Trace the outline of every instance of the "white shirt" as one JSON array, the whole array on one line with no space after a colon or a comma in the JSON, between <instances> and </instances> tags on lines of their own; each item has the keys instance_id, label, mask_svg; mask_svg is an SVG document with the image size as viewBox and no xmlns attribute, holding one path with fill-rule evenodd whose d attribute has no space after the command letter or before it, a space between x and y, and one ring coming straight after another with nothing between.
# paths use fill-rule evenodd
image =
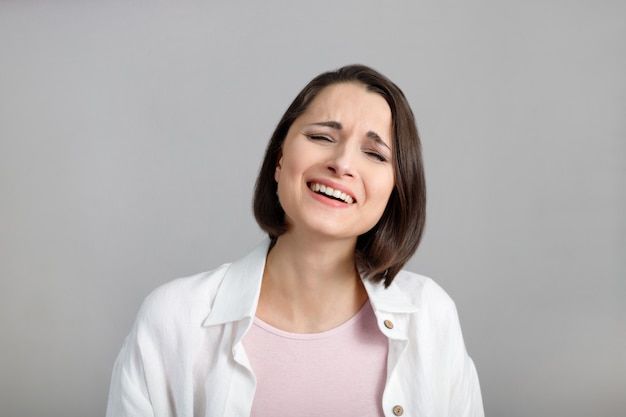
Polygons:
<instances>
[{"instance_id":1,"label":"white shirt","mask_svg":"<svg viewBox=\"0 0 626 417\"><path fill-rule=\"evenodd\" d=\"M114 366L108 402L107 417L154 417L249 416L255 391L256 379L242 344L242 338L252 325L258 301L269 241L266 240L243 259L208 272L176 280L157 288L144 301L132 330L125 340ZM363 279L380 331L389 339L387 378L382 404L385 416L454 417L483 417L484 413L478 379L474 365L466 352L455 306L446 293L430 279L407 271L401 271L386 290L382 284Z\"/></svg>"}]
</instances>

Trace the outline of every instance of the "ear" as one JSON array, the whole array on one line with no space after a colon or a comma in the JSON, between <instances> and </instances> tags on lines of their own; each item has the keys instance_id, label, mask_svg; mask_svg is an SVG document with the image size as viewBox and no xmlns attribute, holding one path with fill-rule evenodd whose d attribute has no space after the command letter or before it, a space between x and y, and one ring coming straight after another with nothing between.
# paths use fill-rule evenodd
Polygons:
<instances>
[{"instance_id":1,"label":"ear","mask_svg":"<svg viewBox=\"0 0 626 417\"><path fill-rule=\"evenodd\" d=\"M279 181L281 171L282 167L282 152L278 160L277 164L275 168L275 172L274 177L276 182L278 183Z\"/></svg>"}]
</instances>

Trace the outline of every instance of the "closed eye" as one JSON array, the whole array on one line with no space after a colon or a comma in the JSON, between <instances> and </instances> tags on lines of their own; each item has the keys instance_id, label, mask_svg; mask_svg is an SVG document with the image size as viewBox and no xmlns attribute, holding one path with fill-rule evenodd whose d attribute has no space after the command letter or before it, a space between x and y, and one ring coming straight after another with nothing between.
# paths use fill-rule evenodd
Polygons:
<instances>
[{"instance_id":1,"label":"closed eye","mask_svg":"<svg viewBox=\"0 0 626 417\"><path fill-rule=\"evenodd\" d=\"M320 141L333 142L333 139L327 136L323 135L311 134L307 134L309 135L305 135L310 139L316 141Z\"/></svg>"},{"instance_id":2,"label":"closed eye","mask_svg":"<svg viewBox=\"0 0 626 417\"><path fill-rule=\"evenodd\" d=\"M365 154L381 162L387 162L387 158L384 157L384 156L377 152L371 151L365 151Z\"/></svg>"}]
</instances>

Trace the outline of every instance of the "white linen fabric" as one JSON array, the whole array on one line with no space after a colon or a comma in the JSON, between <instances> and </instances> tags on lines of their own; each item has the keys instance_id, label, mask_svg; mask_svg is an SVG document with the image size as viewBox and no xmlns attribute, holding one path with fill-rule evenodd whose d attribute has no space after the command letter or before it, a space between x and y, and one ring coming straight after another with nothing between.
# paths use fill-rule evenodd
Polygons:
<instances>
[{"instance_id":1,"label":"white linen fabric","mask_svg":"<svg viewBox=\"0 0 626 417\"><path fill-rule=\"evenodd\" d=\"M154 417L249 416L254 396L256 380L241 340L253 323L269 244L267 239L243 259L220 267L212 271L172 281L154 290L144 301L131 332L125 340L114 366L107 408L107 417ZM474 364L466 352L455 306L447 295L432 279L402 270L388 288L362 277L380 330L389 340L387 378L382 403L385 416L454 417L484 417L484 412L478 379Z\"/></svg>"}]
</instances>

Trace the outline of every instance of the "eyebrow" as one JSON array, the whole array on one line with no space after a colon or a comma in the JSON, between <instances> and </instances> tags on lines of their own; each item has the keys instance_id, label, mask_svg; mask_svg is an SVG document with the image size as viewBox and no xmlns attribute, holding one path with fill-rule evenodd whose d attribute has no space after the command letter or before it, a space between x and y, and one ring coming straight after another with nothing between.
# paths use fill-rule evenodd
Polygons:
<instances>
[{"instance_id":1,"label":"eyebrow","mask_svg":"<svg viewBox=\"0 0 626 417\"><path fill-rule=\"evenodd\" d=\"M313 125L329 127L333 129L341 131L343 128L342 124L336 121L325 121L321 122L311 123ZM366 137L390 149L390 148L375 131L369 131L366 133Z\"/></svg>"}]
</instances>

